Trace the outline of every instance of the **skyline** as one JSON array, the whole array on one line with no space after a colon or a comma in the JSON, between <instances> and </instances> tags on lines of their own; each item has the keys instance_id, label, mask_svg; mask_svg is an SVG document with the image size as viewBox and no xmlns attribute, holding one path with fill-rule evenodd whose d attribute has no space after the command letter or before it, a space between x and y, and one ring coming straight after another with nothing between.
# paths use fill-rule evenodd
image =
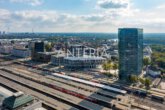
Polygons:
<instances>
[{"instance_id":1,"label":"skyline","mask_svg":"<svg viewBox=\"0 0 165 110\"><path fill-rule=\"evenodd\" d=\"M164 33L165 23L165 14L162 13L165 8L165 0L145 0L147 1L139 0L52 0L0 0L0 31L21 32L32 32L32 28L36 32L108 32L117 33L118 28L123 27L132 27L143 28L145 33Z\"/></svg>"}]
</instances>

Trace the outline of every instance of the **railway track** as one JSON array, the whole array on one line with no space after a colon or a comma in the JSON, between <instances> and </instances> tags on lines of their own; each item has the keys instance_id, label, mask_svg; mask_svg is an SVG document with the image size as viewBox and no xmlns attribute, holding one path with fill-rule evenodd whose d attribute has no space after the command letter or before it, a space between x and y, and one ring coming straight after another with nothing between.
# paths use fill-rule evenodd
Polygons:
<instances>
[{"instance_id":1,"label":"railway track","mask_svg":"<svg viewBox=\"0 0 165 110\"><path fill-rule=\"evenodd\" d=\"M54 81L56 84L57 82L63 84L76 88L78 88L84 91L95 93L99 95L101 95L109 98L116 99L118 98L116 97L120 97L120 98L123 96L109 91L103 90L99 88L94 87L96 88L94 88L88 85L86 85L72 81L70 79L70 81L62 79L63 78L57 78L53 76L49 76L49 75L44 76L41 74L40 74L34 72L32 72L36 74L28 73L25 74L29 74L27 75L31 76L36 78L41 77L45 79L46 76L47 80ZM17 70L21 72L23 72L19 70L21 69Z\"/></svg>"},{"instance_id":2,"label":"railway track","mask_svg":"<svg viewBox=\"0 0 165 110\"><path fill-rule=\"evenodd\" d=\"M75 89L75 87L76 86L73 86L67 83L55 82L50 81L46 80L44 80L44 79L40 77L41 78L39 81L39 77L35 77L35 78L29 75L28 76L26 75L25 77L25 75L13 73L14 74L15 74L20 77L21 75L21 77L26 78L30 80L32 80L37 83L42 84L46 86L48 86L54 89L64 92L69 94L80 98L83 99L93 102L97 104L101 104L100 103L104 104L104 106L108 106L108 108L111 103L110 102L106 102L109 101L111 101L118 98L120 101L122 97L123 98L122 96L109 92L106 92L106 94L101 93L106 91L100 91L102 90L96 91L92 91L92 92L88 90L89 91L85 91L83 88L81 91L79 86L76 87L77 88L79 89ZM63 88L64 85L66 89ZM108 100L106 101L102 101L104 100ZM87 93L90 95L85 94ZM95 97L100 97L98 98ZM10 72L9 70L8 72ZM63 87L60 87L61 86Z\"/></svg>"},{"instance_id":3,"label":"railway track","mask_svg":"<svg viewBox=\"0 0 165 110\"><path fill-rule=\"evenodd\" d=\"M67 85L67 84L70 86L74 87L78 87L77 85L72 84L68 84L67 81L65 83L64 79L63 81L59 80L56 78L48 78L55 81L60 82ZM85 89L83 90L94 92L91 88L91 90L87 89L84 87L85 88L81 87L83 88L80 87L78 88ZM102 95L104 94L99 94ZM31 73L31 75L32 75L32 74ZM40 75L41 75L41 74L40 73Z\"/></svg>"},{"instance_id":4,"label":"railway track","mask_svg":"<svg viewBox=\"0 0 165 110\"><path fill-rule=\"evenodd\" d=\"M105 102L106 102L97 98L98 99L97 101L99 101L99 104L103 104L105 106L105 103L107 103L107 106L106 107L112 107L110 106L110 103ZM129 105L126 104L123 104L121 103L121 104L117 104L117 107L122 107L123 108L125 107L126 110L128 108ZM38 82L38 83L43 83L43 82ZM21 76L17 74L17 76ZM29 79L30 81L31 79ZM99 100L100 100L100 101ZM124 105L124 106L123 106Z\"/></svg>"},{"instance_id":5,"label":"railway track","mask_svg":"<svg viewBox=\"0 0 165 110\"><path fill-rule=\"evenodd\" d=\"M52 97L58 100L60 100L65 103L70 105L76 108L84 110L88 110L90 107L86 107L82 105L84 104L80 105L76 103L77 102L73 100L76 99L74 100L79 100L79 99L74 97L73 99L68 98L67 97L67 96L68 95L61 96L57 95L59 94L54 94L58 92L54 90L54 92L52 89L52 92L50 91L45 90L48 88L43 89L39 89L38 87L32 87L30 82L28 82L24 81L27 83L25 83L21 81L20 83L19 79L18 81L16 77L16 79L13 79L14 75L13 77L9 77L5 74L0 74L1 77L5 78L21 85L34 90L38 92L46 95L47 96ZM102 106L102 107L96 104L88 102L88 101L83 100L83 102L85 102L91 104L91 107L93 106L93 107L95 106L99 108L101 107L101 108L106 110L106 107ZM45 85L39 85L43 87ZM30 79L25 79L28 80L30 81ZM65 94L63 93L59 92L62 94ZM39 84L35 85L37 86ZM22 77L17 77L20 78ZM35 83L37 82L32 82ZM65 96L66 96L65 98L64 96Z\"/></svg>"},{"instance_id":6,"label":"railway track","mask_svg":"<svg viewBox=\"0 0 165 110\"><path fill-rule=\"evenodd\" d=\"M2 76L0 76L0 83L5 85L11 88L14 86L15 90L19 91L23 91L25 93L30 94L35 97L43 101L44 104L45 102L45 105L49 105L50 107L55 109L56 110L71 110L69 109L76 110L80 110L78 109L77 109L71 106L61 102L59 100L49 97L43 93L37 92L37 91L25 86L21 84L18 84L18 83L11 80ZM53 104L51 103L54 102ZM62 106L59 105L64 105Z\"/></svg>"},{"instance_id":7,"label":"railway track","mask_svg":"<svg viewBox=\"0 0 165 110\"><path fill-rule=\"evenodd\" d=\"M9 83L9 81L12 82L13 82L19 85L24 86L24 87L32 90L38 93L42 94L47 97L54 99L58 101L66 104L81 110L89 110L87 109L82 107L74 104L65 100L62 99L51 94L40 90L35 88L36 87L32 87L25 84L21 83L18 81L12 79L4 76L2 75L0 75L0 77L6 79Z\"/></svg>"}]
</instances>

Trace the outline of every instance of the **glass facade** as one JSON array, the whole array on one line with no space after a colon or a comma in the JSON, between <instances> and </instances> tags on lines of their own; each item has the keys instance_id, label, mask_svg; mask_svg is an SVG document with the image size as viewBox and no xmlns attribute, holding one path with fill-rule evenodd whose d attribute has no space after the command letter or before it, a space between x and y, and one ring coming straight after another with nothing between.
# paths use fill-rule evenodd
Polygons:
<instances>
[{"instance_id":1,"label":"glass facade","mask_svg":"<svg viewBox=\"0 0 165 110\"><path fill-rule=\"evenodd\" d=\"M121 80L125 80L127 79L129 75L138 75L142 72L143 62L143 29L131 28L123 28L118 30L119 46L119 77Z\"/></svg>"}]
</instances>

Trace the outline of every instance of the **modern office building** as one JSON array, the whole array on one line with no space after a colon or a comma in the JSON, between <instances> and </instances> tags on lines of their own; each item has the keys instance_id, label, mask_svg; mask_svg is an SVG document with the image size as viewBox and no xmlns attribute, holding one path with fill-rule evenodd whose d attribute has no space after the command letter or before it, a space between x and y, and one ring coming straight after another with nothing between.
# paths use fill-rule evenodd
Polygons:
<instances>
[{"instance_id":1,"label":"modern office building","mask_svg":"<svg viewBox=\"0 0 165 110\"><path fill-rule=\"evenodd\" d=\"M32 42L28 45L31 45L29 46L31 50L31 58L32 60L36 60L36 58L38 54L38 52L45 52L45 43L43 42L38 42L40 41L36 42Z\"/></svg>"},{"instance_id":2,"label":"modern office building","mask_svg":"<svg viewBox=\"0 0 165 110\"><path fill-rule=\"evenodd\" d=\"M39 52L35 54L35 58L34 59L35 61L47 63L51 61L51 56L52 56L56 53L54 52Z\"/></svg>"},{"instance_id":3,"label":"modern office building","mask_svg":"<svg viewBox=\"0 0 165 110\"><path fill-rule=\"evenodd\" d=\"M122 28L118 30L119 46L119 78L122 80L127 80L127 78L131 75L137 75L141 74L143 65L143 33L143 29L133 28Z\"/></svg>"}]
</instances>

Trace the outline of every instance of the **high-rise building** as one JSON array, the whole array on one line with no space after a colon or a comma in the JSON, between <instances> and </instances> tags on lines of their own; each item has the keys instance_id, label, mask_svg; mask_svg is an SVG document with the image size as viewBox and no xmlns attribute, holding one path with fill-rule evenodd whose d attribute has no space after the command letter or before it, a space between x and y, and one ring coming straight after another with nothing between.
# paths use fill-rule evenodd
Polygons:
<instances>
[{"instance_id":1,"label":"high-rise building","mask_svg":"<svg viewBox=\"0 0 165 110\"><path fill-rule=\"evenodd\" d=\"M137 75L141 74L143 65L143 29L133 28L122 28L118 30L119 46L119 78L122 80L127 80L127 78L131 75Z\"/></svg>"}]
</instances>

